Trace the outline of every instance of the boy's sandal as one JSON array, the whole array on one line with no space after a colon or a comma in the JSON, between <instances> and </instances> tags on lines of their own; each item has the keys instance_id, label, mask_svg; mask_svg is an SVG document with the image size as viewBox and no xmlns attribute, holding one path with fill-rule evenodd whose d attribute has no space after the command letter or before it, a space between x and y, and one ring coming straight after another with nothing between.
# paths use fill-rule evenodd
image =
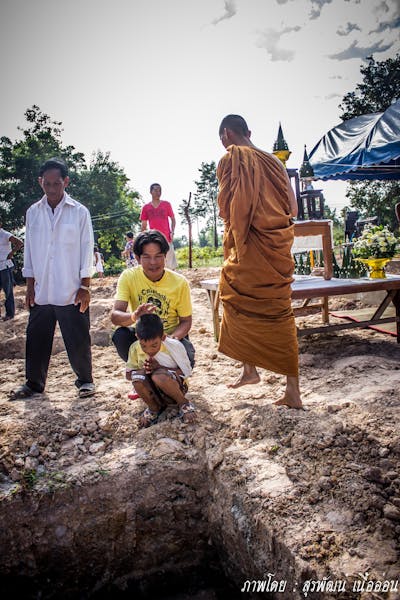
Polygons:
<instances>
[{"instance_id":1,"label":"boy's sandal","mask_svg":"<svg viewBox=\"0 0 400 600\"><path fill-rule=\"evenodd\" d=\"M190 402L188 401L186 402L180 406L180 409L178 413L178 417L184 422L185 422L189 423L194 421L195 414L192 417L192 413L196 413L196 411L195 406Z\"/></svg>"},{"instance_id":2,"label":"boy's sandal","mask_svg":"<svg viewBox=\"0 0 400 600\"><path fill-rule=\"evenodd\" d=\"M152 411L148 408L146 408L139 419L139 428L146 428L151 426L157 423L159 417L162 411Z\"/></svg>"}]
</instances>

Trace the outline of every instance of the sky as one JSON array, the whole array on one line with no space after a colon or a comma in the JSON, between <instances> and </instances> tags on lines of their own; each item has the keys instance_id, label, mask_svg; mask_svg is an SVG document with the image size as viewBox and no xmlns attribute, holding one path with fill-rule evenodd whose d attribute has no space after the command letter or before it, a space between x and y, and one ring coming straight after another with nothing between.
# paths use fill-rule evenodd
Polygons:
<instances>
[{"instance_id":1,"label":"sky","mask_svg":"<svg viewBox=\"0 0 400 600\"><path fill-rule=\"evenodd\" d=\"M360 67L372 53L378 62L394 56L400 51L400 0L67 0L0 0L0 135L16 140L21 136L17 128L24 125L24 112L34 104L63 125L63 142L84 153L88 161L95 150L108 151L129 177L131 187L139 192L143 202L150 201L149 186L153 181L162 184L163 198L171 202L176 213L182 200L194 193L202 162L218 161L224 153L218 134L219 122L228 113L242 114L252 132L252 142L270 152L281 124L284 136L292 153L287 164L291 168L300 168L306 143L308 153L325 133L340 122L340 104L344 96L362 82ZM346 203L344 182L316 182L314 187L322 189L328 205L339 212Z\"/></svg>"}]
</instances>

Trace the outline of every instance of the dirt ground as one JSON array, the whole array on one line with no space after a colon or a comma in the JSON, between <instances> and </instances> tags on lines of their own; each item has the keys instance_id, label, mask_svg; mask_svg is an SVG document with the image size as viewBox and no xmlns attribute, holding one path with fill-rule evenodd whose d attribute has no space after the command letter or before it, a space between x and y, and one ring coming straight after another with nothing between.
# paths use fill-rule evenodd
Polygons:
<instances>
[{"instance_id":1,"label":"dirt ground","mask_svg":"<svg viewBox=\"0 0 400 600\"><path fill-rule=\"evenodd\" d=\"M42 480L48 486L59 477L92 478L97 476L91 465L95 462L99 470L110 451L129 447L133 442L149 452L174 443L201 446L205 436L213 439L214 450L210 455L213 469L220 467L231 473L238 486L245 484L246 495L259 499L260 513L267 510L269 519L279 529L284 518L286 534L292 536L294 552L304 561L326 568L326 572L374 573L380 577L398 577L400 570L400 437L398 428L400 399L400 346L393 337L368 330L304 337L300 341L301 388L305 411L294 411L271 404L283 394L284 377L261 370L261 383L231 391L225 385L237 377L240 364L217 353L206 292L199 287L199 280L217 275L217 269L183 270L192 285L194 317L191 339L196 348L196 364L188 395L198 409L198 425L182 425L172 410L157 426L138 431L137 420L143 408L142 401L130 401L127 397L131 385L124 379L124 366L110 343L111 324L109 318L117 278L94 281L91 309L94 373L97 392L95 398L77 399L74 380L59 333L55 340L46 393L26 401L8 402L8 392L24 381L24 341L27 313L23 306L24 288L16 288L17 315L13 321L0 322L0 492L3 499ZM275 475L264 480L256 476L264 461L275 468ZM345 307L350 302L344 298L331 306L336 309ZM287 492L274 494L274 484ZM311 315L307 320L314 323L320 317Z\"/></svg>"}]
</instances>

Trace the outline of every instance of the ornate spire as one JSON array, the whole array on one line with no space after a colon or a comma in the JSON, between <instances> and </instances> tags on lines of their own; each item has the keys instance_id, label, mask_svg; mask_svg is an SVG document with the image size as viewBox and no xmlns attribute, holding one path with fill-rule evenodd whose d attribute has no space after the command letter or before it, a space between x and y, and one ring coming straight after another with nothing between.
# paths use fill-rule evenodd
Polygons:
<instances>
[{"instance_id":1,"label":"ornate spire","mask_svg":"<svg viewBox=\"0 0 400 600\"><path fill-rule=\"evenodd\" d=\"M273 146L273 154L278 157L286 168L286 163L291 153L288 146L287 142L284 138L281 123L279 123L278 136Z\"/></svg>"},{"instance_id":2,"label":"ornate spire","mask_svg":"<svg viewBox=\"0 0 400 600\"><path fill-rule=\"evenodd\" d=\"M306 148L306 144L304 147L304 151L303 162L299 170L299 175L301 179L312 179L314 176L314 172L312 167L309 161L309 159Z\"/></svg>"}]
</instances>

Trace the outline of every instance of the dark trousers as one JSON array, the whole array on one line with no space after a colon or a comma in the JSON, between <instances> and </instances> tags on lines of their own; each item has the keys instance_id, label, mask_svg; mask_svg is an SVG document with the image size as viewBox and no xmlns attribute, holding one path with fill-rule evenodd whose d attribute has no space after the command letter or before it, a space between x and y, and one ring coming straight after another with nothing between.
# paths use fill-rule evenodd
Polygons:
<instances>
[{"instance_id":1,"label":"dark trousers","mask_svg":"<svg viewBox=\"0 0 400 600\"><path fill-rule=\"evenodd\" d=\"M114 344L120 357L126 362L127 362L130 345L137 340L134 327L120 327L113 332L112 341ZM180 340L184 346L188 356L191 366L194 367L195 361L195 350L193 345L190 341L188 335L186 337Z\"/></svg>"},{"instance_id":2,"label":"dark trousers","mask_svg":"<svg viewBox=\"0 0 400 600\"><path fill-rule=\"evenodd\" d=\"M13 318L15 314L15 308L13 290L13 283L12 269L8 268L0 270L0 290L3 289L5 296L5 305L6 315Z\"/></svg>"},{"instance_id":3,"label":"dark trousers","mask_svg":"<svg viewBox=\"0 0 400 600\"><path fill-rule=\"evenodd\" d=\"M75 384L78 388L84 383L92 383L92 368L89 309L82 314L79 310L79 306L71 305L64 306L46 305L34 305L30 310L29 320L26 335L26 373L27 385L36 392L42 392L45 388L56 323L58 321L71 366L77 377Z\"/></svg>"}]
</instances>

